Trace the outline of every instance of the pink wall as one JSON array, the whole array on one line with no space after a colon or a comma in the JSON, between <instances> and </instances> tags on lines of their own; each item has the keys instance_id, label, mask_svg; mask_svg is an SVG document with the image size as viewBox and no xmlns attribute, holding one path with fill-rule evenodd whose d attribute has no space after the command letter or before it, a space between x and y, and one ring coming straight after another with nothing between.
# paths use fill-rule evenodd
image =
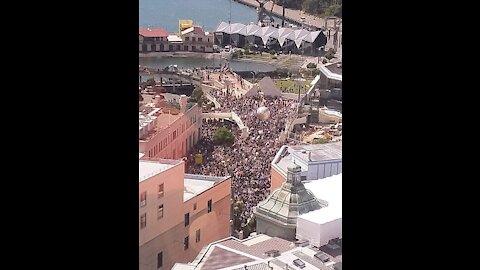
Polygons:
<instances>
[{"instance_id":1,"label":"pink wall","mask_svg":"<svg viewBox=\"0 0 480 270\"><path fill-rule=\"evenodd\" d=\"M184 161L176 165L149 179L139 182L139 214L147 213L147 227L141 230L139 221L140 238L139 245L140 269L156 269L157 257L158 252L163 252L164 269L171 269L176 261L185 263L193 261L203 247L211 242L230 236L231 182L231 177L183 203L184 185ZM164 214L162 219L157 220L157 209L160 204L164 204ZM140 198L143 191L147 191L147 202L146 206L140 206ZM164 182L164 198L158 198L158 186ZM184 216L188 211L190 215L190 222L189 226L184 226ZM183 242L185 236L189 236L189 248L184 251ZM210 198L212 202L212 211L208 213L207 208ZM200 228L200 241L196 243L196 232ZM192 208L196 202L196 211Z\"/></svg>"},{"instance_id":2,"label":"pink wall","mask_svg":"<svg viewBox=\"0 0 480 270\"><path fill-rule=\"evenodd\" d=\"M139 151L145 153L146 158L150 157L170 159L180 159L186 155L190 148L198 142L199 136L199 129L201 128L202 120L201 109L196 105L195 105L183 115L175 121L168 127L160 131L151 139L148 142L140 141L139 146ZM174 131L176 131L176 136L174 139Z\"/></svg>"},{"instance_id":3,"label":"pink wall","mask_svg":"<svg viewBox=\"0 0 480 270\"><path fill-rule=\"evenodd\" d=\"M280 187L286 181L286 177L282 174L279 172L272 166L271 169L271 189L270 187L271 192Z\"/></svg>"},{"instance_id":4,"label":"pink wall","mask_svg":"<svg viewBox=\"0 0 480 270\"><path fill-rule=\"evenodd\" d=\"M147 213L147 225L145 229L140 229L140 221L139 224L140 239L139 246L147 242L178 224L179 222L183 222L183 214L178 209L179 204L183 203L183 189L184 165L183 162L165 171L139 183L139 214ZM140 197L142 192L147 191L147 204L144 206L140 206ZM164 205L164 213L163 218L157 220L157 214L158 206L162 204ZM158 186L164 182L164 194L163 198L158 198Z\"/></svg>"}]
</instances>

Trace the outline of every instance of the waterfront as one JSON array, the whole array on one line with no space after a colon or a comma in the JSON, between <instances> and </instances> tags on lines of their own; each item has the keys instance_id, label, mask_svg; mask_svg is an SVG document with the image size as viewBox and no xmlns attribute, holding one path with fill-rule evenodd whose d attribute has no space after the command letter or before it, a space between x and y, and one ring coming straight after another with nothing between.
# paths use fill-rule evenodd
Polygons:
<instances>
[{"instance_id":1,"label":"waterfront","mask_svg":"<svg viewBox=\"0 0 480 270\"><path fill-rule=\"evenodd\" d=\"M207 31L214 31L219 24L223 21L228 22L230 6L231 4L231 21L234 22L247 24L252 22L256 23L257 15L255 9L231 0L177 0L173 1L167 0L139 0L139 27L159 27L164 28L170 32L178 32L178 21L181 19L191 19L196 23L201 26Z\"/></svg>"},{"instance_id":2,"label":"waterfront","mask_svg":"<svg viewBox=\"0 0 480 270\"><path fill-rule=\"evenodd\" d=\"M153 68L157 68L162 69L170 65L176 65L180 68L196 68L208 66L211 67L218 67L226 63L225 59L217 58L208 59L201 57L178 57L156 56L150 56L146 57L139 57L139 65L148 67ZM233 71L246 71L267 72L275 70L274 66L268 63L256 62L229 61L230 67Z\"/></svg>"}]
</instances>

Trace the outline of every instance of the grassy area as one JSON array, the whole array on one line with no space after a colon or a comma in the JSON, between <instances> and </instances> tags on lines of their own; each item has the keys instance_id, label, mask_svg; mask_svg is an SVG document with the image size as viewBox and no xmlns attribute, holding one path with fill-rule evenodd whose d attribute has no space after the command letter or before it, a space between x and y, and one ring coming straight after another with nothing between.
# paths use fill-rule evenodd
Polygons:
<instances>
[{"instance_id":1,"label":"grassy area","mask_svg":"<svg viewBox=\"0 0 480 270\"><path fill-rule=\"evenodd\" d=\"M291 93L298 93L298 85L300 85L300 93L304 93L310 88L310 84L311 80L307 80L302 82L299 82L291 80L274 80L276 87L282 91L282 92Z\"/></svg>"},{"instance_id":2,"label":"grassy area","mask_svg":"<svg viewBox=\"0 0 480 270\"><path fill-rule=\"evenodd\" d=\"M258 54L255 54L245 55L241 58L246 59L263 60L271 60L272 58L272 56L268 53L262 53L262 55Z\"/></svg>"}]
</instances>

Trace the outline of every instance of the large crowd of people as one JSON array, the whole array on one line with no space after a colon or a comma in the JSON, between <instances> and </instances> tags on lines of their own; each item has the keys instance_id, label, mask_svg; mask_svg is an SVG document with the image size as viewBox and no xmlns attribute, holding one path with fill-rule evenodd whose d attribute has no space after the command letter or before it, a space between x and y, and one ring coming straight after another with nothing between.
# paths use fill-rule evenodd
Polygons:
<instances>
[{"instance_id":1,"label":"large crowd of people","mask_svg":"<svg viewBox=\"0 0 480 270\"><path fill-rule=\"evenodd\" d=\"M281 133L285 130L287 121L289 121L295 113L296 101L285 99L281 97L258 96L248 97L235 97L230 89L224 89L211 93L222 107L216 110L222 112L235 112L241 119L244 125L248 127L248 136L242 139L238 128L235 123L225 120L218 120L204 119L202 130L202 138L193 149L188 159L187 172L191 173L218 176L232 175L232 190L234 203L242 204L241 211L234 211L234 229L239 230L247 224L252 216L254 207L269 195L271 162L284 142L281 138ZM214 132L218 127L225 127L231 130L236 139L232 145L214 145L212 139ZM269 117L263 121L257 116L257 109L262 106L267 107L270 113ZM194 154L202 154L203 160L202 164L195 164Z\"/></svg>"}]
</instances>

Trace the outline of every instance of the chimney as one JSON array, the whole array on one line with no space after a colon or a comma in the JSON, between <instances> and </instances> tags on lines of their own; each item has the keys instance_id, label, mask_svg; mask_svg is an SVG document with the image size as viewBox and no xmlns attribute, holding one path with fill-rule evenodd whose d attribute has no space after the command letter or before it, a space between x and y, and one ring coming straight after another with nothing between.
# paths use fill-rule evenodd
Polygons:
<instances>
[{"instance_id":1,"label":"chimney","mask_svg":"<svg viewBox=\"0 0 480 270\"><path fill-rule=\"evenodd\" d=\"M180 104L181 112L184 113L186 112L187 100L187 99L186 95L181 95L180 100Z\"/></svg>"}]
</instances>

